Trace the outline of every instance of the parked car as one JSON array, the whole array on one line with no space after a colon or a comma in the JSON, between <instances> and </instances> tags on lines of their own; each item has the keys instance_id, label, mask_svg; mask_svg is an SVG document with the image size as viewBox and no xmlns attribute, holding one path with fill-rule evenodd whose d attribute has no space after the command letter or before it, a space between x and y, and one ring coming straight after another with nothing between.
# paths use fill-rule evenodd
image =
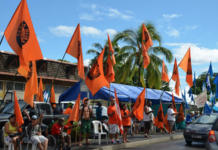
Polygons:
<instances>
[{"instance_id":1,"label":"parked car","mask_svg":"<svg viewBox=\"0 0 218 150\"><path fill-rule=\"evenodd\" d=\"M67 119L69 118L69 115L59 114L53 114L52 108L50 103L42 102L34 102L36 105L36 109L38 110L39 114L44 113L43 119L42 121L44 124L49 126L51 124L60 117ZM14 102L12 102L8 104L4 107L4 109L0 115L0 147L3 147L4 145L4 137L3 133L2 128L5 124L8 120L9 122L9 118L14 112ZM26 125L27 127L28 121L28 119L26 115L25 116L23 111L26 109L28 110L30 107L31 106L24 101L18 101L23 117L24 121L24 124L22 125L23 131Z\"/></svg>"},{"instance_id":2,"label":"parked car","mask_svg":"<svg viewBox=\"0 0 218 150\"><path fill-rule=\"evenodd\" d=\"M211 130L214 123L215 122L217 121L218 115L218 114L213 113L211 114L205 114L196 119L194 122L187 126L183 134L186 142L187 144L191 144L193 142L197 142L206 143L208 138L208 134L210 133L210 129Z\"/></svg>"},{"instance_id":3,"label":"parked car","mask_svg":"<svg viewBox=\"0 0 218 150\"><path fill-rule=\"evenodd\" d=\"M212 127L212 131L211 129L208 135L208 139L206 145L206 150L218 150L218 118L214 123Z\"/></svg>"}]
</instances>

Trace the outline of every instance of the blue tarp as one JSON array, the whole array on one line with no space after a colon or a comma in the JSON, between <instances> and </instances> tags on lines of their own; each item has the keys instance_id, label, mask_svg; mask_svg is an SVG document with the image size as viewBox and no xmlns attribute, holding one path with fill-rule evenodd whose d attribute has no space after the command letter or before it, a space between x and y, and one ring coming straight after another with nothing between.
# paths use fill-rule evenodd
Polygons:
<instances>
[{"instance_id":1,"label":"blue tarp","mask_svg":"<svg viewBox=\"0 0 218 150\"><path fill-rule=\"evenodd\" d=\"M127 102L131 100L133 102L135 102L138 96L142 91L143 89L142 87L138 87L127 85L119 84L115 83L111 83L110 86L110 97L115 97L114 90L115 88L116 90L119 101ZM146 91L145 98L146 98L152 101L153 104L156 104L160 102L160 100L159 100L162 93L163 92L161 99L163 103L168 103L172 101L172 95L166 92L161 91L163 90L159 90L151 89L147 88ZM80 92L80 85L82 80L81 80L78 82L69 89L60 95L59 100L59 102L64 101L69 101L76 100ZM106 87L102 87L95 95L95 99L101 99L108 100L109 98L109 89ZM175 102L177 103L181 103L184 101L183 100L175 96ZM87 97L87 92L81 92L81 99ZM94 99L94 96L89 91L89 97L90 99Z\"/></svg>"}]
</instances>

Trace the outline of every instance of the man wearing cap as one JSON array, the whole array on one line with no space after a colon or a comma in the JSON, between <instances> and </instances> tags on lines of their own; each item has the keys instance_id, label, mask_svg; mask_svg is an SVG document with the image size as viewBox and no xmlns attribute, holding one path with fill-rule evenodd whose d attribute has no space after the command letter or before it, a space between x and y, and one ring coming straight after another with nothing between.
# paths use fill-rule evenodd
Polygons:
<instances>
[{"instance_id":1,"label":"man wearing cap","mask_svg":"<svg viewBox=\"0 0 218 150\"><path fill-rule=\"evenodd\" d=\"M28 124L27 131L30 139L28 140L30 140L32 144L36 145L40 150L47 150L48 143L48 139L42 135L41 134L41 129L39 125L40 121L42 118L44 114L41 114L39 118L35 115L34 114L31 118L31 123Z\"/></svg>"},{"instance_id":2,"label":"man wearing cap","mask_svg":"<svg viewBox=\"0 0 218 150\"><path fill-rule=\"evenodd\" d=\"M108 120L109 125L109 129L111 142L112 144L121 143L122 143L118 138L118 133L120 132L117 122L118 124L116 114L115 100L113 97L111 100L111 105L108 107L107 112L107 113L109 117L109 122ZM115 135L116 141L116 143L113 139L113 135Z\"/></svg>"},{"instance_id":3,"label":"man wearing cap","mask_svg":"<svg viewBox=\"0 0 218 150\"><path fill-rule=\"evenodd\" d=\"M72 126L66 126L64 122L64 118L58 118L58 122L53 125L51 130L51 134L55 136L57 140L58 139L60 135L62 140L62 144L65 148L64 144L65 146L65 139L67 143L67 148L65 149L70 150L71 148L71 137L69 134L68 136L66 132L60 132L64 130L62 129L71 129L78 126L77 124Z\"/></svg>"},{"instance_id":4,"label":"man wearing cap","mask_svg":"<svg viewBox=\"0 0 218 150\"><path fill-rule=\"evenodd\" d=\"M79 120L79 125L81 126L80 130L79 141L79 146L84 146L81 143L82 136L85 132L86 134L86 144L88 145L92 144L88 142L89 135L91 132L91 118L93 115L93 111L91 107L87 105L89 104L88 103L89 99L88 98L84 98L83 101L83 105L84 106L80 107Z\"/></svg>"},{"instance_id":5,"label":"man wearing cap","mask_svg":"<svg viewBox=\"0 0 218 150\"><path fill-rule=\"evenodd\" d=\"M67 114L71 114L73 106L73 104L72 103L68 103L68 107L65 111L64 114L66 115Z\"/></svg>"}]
</instances>

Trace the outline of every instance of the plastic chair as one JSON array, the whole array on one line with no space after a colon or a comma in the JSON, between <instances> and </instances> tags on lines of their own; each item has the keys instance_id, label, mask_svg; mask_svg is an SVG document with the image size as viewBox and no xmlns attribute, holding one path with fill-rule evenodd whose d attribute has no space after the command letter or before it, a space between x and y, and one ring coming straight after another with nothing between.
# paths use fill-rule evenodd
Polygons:
<instances>
[{"instance_id":1,"label":"plastic chair","mask_svg":"<svg viewBox=\"0 0 218 150\"><path fill-rule=\"evenodd\" d=\"M27 146L26 150L28 150L29 146L29 144L32 144L32 149L32 150L36 150L37 149L36 145L35 145L31 143L28 133L27 128L29 127L25 127L25 129L27 137Z\"/></svg>"},{"instance_id":2,"label":"plastic chair","mask_svg":"<svg viewBox=\"0 0 218 150\"><path fill-rule=\"evenodd\" d=\"M102 125L103 124L99 121L92 121L93 127L94 127L93 130L94 135L93 142L94 144L95 139L95 135L98 135L99 145L101 145L101 135L106 135L107 143L108 145L108 141L107 134L106 132L103 132ZM99 130L99 123L100 125L100 133Z\"/></svg>"},{"instance_id":3,"label":"plastic chair","mask_svg":"<svg viewBox=\"0 0 218 150\"><path fill-rule=\"evenodd\" d=\"M3 136L4 140L4 150L6 150L7 145L8 146L8 150L14 150L14 146L13 143L10 142L9 144L5 142L5 138ZM22 150L22 146L20 142L19 147L19 149ZM5 131L3 126L2 131L3 129L3 135L5 135Z\"/></svg>"}]
</instances>

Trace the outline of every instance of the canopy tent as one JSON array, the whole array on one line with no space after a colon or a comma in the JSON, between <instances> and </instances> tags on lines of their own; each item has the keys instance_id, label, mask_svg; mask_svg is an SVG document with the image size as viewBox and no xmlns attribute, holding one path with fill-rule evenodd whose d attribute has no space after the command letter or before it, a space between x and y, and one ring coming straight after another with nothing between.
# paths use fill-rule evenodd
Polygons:
<instances>
[{"instance_id":1,"label":"canopy tent","mask_svg":"<svg viewBox=\"0 0 218 150\"><path fill-rule=\"evenodd\" d=\"M110 92L110 97L115 97L115 93L114 92L116 88L116 90L118 99L120 100L118 101L126 102L130 101L135 102L138 96L142 91L143 89L142 87L138 87L127 85L119 84L115 83L111 83L110 86L110 90L106 87L101 88L94 96L89 91L89 99L101 99L108 100L109 98L109 94ZM81 80L78 82L69 89L60 95L59 100L59 102L64 101L71 101L76 100L79 94L80 93L81 93L81 99L87 97L87 92L80 92L80 87L81 83L82 80ZM162 98L161 99L163 103L168 103L172 101L172 95L166 92L159 90L151 89L147 88L146 91L145 98L146 98L152 101L152 103L157 104L160 102L159 99L162 93L163 92ZM182 99L176 96L175 97L175 102L178 103L182 103L183 101Z\"/></svg>"}]
</instances>

